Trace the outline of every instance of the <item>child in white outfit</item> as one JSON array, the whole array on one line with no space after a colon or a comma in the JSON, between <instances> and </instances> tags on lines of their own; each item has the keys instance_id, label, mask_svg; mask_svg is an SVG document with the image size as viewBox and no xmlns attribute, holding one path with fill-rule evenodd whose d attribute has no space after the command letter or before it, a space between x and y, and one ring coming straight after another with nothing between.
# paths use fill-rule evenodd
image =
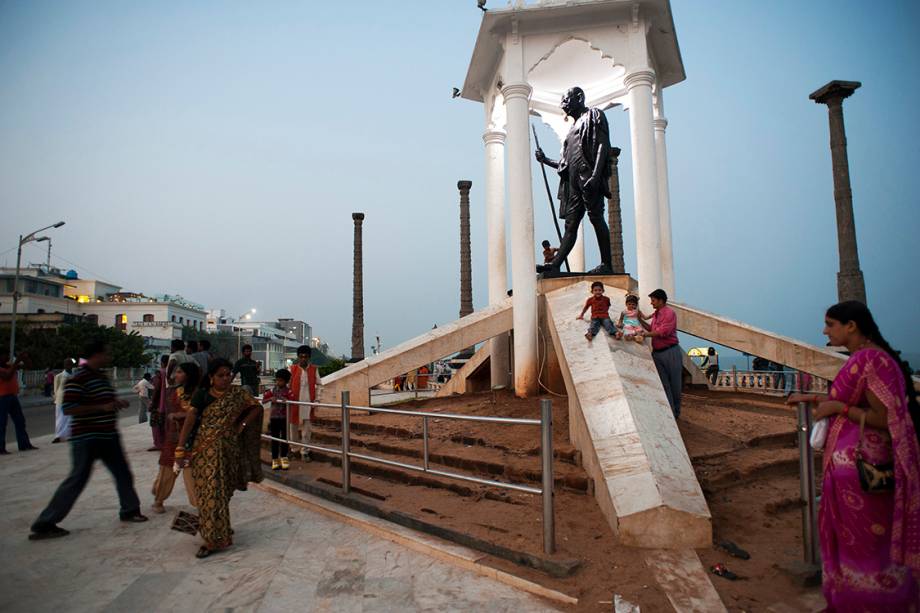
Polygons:
<instances>
[{"instance_id":1,"label":"child in white outfit","mask_svg":"<svg viewBox=\"0 0 920 613\"><path fill-rule=\"evenodd\" d=\"M616 326L618 328L617 339L630 340L640 343L644 342L644 330L639 319L643 316L638 308L638 298L633 295L627 295L626 300L626 309L622 311L618 319Z\"/></svg>"}]
</instances>

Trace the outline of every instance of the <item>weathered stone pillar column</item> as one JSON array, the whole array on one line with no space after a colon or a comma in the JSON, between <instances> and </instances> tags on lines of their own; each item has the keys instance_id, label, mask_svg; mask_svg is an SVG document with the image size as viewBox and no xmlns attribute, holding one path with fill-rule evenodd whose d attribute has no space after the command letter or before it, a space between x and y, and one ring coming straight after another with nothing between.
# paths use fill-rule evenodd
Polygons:
<instances>
[{"instance_id":1,"label":"weathered stone pillar column","mask_svg":"<svg viewBox=\"0 0 920 613\"><path fill-rule=\"evenodd\" d=\"M354 249L353 272L353 312L351 357L353 361L359 361L365 359L364 342L363 286L363 255L362 232L362 223L365 217L364 213L356 212L351 215L354 221Z\"/></svg>"},{"instance_id":2,"label":"weathered stone pillar column","mask_svg":"<svg viewBox=\"0 0 920 613\"><path fill-rule=\"evenodd\" d=\"M827 104L829 113L830 141L832 160L839 257L839 270L837 279L838 301L857 300L866 303L866 295L864 279L859 263L848 163L847 146L842 106L842 102L861 86L861 82L832 81L810 95L809 98L820 104Z\"/></svg>"},{"instance_id":3,"label":"weathered stone pillar column","mask_svg":"<svg viewBox=\"0 0 920 613\"><path fill-rule=\"evenodd\" d=\"M508 190L511 224L514 351L514 382L515 394L520 397L534 396L538 391L537 311L533 204L529 129L529 98L533 88L523 80L522 59L519 41L506 46L506 52L513 56L518 81L507 84L502 88L507 110Z\"/></svg>"},{"instance_id":4,"label":"weathered stone pillar column","mask_svg":"<svg viewBox=\"0 0 920 613\"><path fill-rule=\"evenodd\" d=\"M461 318L473 312L471 268L470 211L469 194L472 184L470 180L460 180L457 184L460 195L460 304L459 317ZM470 347L460 352L464 357L471 357L475 351L475 347Z\"/></svg>"},{"instance_id":5,"label":"weathered stone pillar column","mask_svg":"<svg viewBox=\"0 0 920 613\"><path fill-rule=\"evenodd\" d=\"M485 186L488 268L488 295L490 306L506 299L507 277L504 198L505 198L504 156L505 130L487 129L483 135L486 161ZM490 339L490 366L492 387L507 387L510 382L509 375L510 371L508 337L506 333Z\"/></svg>"},{"instance_id":6,"label":"weathered stone pillar column","mask_svg":"<svg viewBox=\"0 0 920 613\"><path fill-rule=\"evenodd\" d=\"M470 210L469 195L472 184L470 180L460 180L457 184L460 195L460 307L459 314L461 318L473 312L471 269Z\"/></svg>"},{"instance_id":7,"label":"weathered stone pillar column","mask_svg":"<svg viewBox=\"0 0 920 613\"><path fill-rule=\"evenodd\" d=\"M612 197L608 200L608 224L610 231L610 238L612 262L612 273L617 274L625 274L625 267L622 229L622 222L621 205L619 188L618 159L622 149L615 147L611 147L608 162L610 166L610 172L609 189Z\"/></svg>"},{"instance_id":8,"label":"weathered stone pillar column","mask_svg":"<svg viewBox=\"0 0 920 613\"><path fill-rule=\"evenodd\" d=\"M637 255L637 269L640 305L644 311L651 312L650 301L647 296L651 291L662 286L658 188L658 176L653 123L652 86L656 78L653 71L646 69L628 74L624 80L630 99L629 111L631 144L633 156L633 170Z\"/></svg>"},{"instance_id":9,"label":"weathered stone pillar column","mask_svg":"<svg viewBox=\"0 0 920 613\"><path fill-rule=\"evenodd\" d=\"M669 191L667 156L665 132L668 124L667 119L659 115L653 122L655 136L656 164L658 179L659 220L662 287L668 294L669 298L675 296L674 268Z\"/></svg>"}]
</instances>

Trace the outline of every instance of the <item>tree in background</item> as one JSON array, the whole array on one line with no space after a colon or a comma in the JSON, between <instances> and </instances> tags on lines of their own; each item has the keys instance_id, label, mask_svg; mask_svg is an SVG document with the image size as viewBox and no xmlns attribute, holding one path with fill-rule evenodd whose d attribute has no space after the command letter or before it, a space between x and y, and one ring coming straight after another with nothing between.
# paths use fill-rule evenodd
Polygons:
<instances>
[{"instance_id":1,"label":"tree in background","mask_svg":"<svg viewBox=\"0 0 920 613\"><path fill-rule=\"evenodd\" d=\"M135 332L128 334L113 327L106 327L85 321L72 324L64 324L54 329L32 328L26 326L17 335L16 349L18 353L28 352L31 361L30 369L61 368L65 358L78 358L83 346L91 339L100 338L110 345L112 353L112 365L118 367L138 367L149 363L153 356L145 352L144 338ZM4 353L8 353L9 328L0 328L0 349Z\"/></svg>"}]
</instances>

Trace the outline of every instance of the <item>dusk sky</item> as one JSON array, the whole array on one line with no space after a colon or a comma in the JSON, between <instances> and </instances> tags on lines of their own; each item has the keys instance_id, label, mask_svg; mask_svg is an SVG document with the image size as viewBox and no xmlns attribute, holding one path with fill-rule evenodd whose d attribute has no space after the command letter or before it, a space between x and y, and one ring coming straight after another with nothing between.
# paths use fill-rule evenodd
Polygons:
<instances>
[{"instance_id":1,"label":"dusk sky","mask_svg":"<svg viewBox=\"0 0 920 613\"><path fill-rule=\"evenodd\" d=\"M53 264L151 295L168 292L235 315L255 306L259 319L286 317L306 320L339 353L350 350L352 211L365 211L365 317L368 349L378 333L387 348L457 317L459 306L459 238L458 179L471 179L474 302L478 309L487 303L482 106L450 95L463 81L481 19L475 0L379 2L162 2L4 1L0 11L0 264L14 265L17 235L64 219L67 225L53 232ZM915 108L920 97L920 4L914 1L673 0L672 9L687 79L665 91L677 300L821 345L824 308L836 301L837 247L826 107L811 102L807 95L831 79L862 81L862 88L844 103L857 232L869 303L892 346L920 355L920 326L917 322L920 276L920 137ZM636 269L628 114L611 109L612 142L619 147L627 271ZM536 241L555 237L538 168L534 163ZM559 149L551 131L541 124L538 129L547 152ZM28 246L24 260L43 263L45 246ZM597 248L589 238L588 267L597 264Z\"/></svg>"}]
</instances>

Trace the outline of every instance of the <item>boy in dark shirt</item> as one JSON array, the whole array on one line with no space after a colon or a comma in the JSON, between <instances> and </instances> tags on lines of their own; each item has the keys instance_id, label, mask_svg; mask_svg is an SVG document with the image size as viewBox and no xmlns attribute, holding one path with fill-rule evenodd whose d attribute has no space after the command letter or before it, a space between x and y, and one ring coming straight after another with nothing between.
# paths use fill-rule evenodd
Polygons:
<instances>
[{"instance_id":1,"label":"boy in dark shirt","mask_svg":"<svg viewBox=\"0 0 920 613\"><path fill-rule=\"evenodd\" d=\"M591 286L592 295L587 300L582 311L576 319L583 320L586 311L591 310L591 322L588 330L585 336L589 341L593 340L594 336L598 333L601 326L612 336L616 336L617 330L613 323L609 317L610 299L604 295L604 287L603 283L599 281L594 281Z\"/></svg>"},{"instance_id":2,"label":"boy in dark shirt","mask_svg":"<svg viewBox=\"0 0 920 613\"><path fill-rule=\"evenodd\" d=\"M239 372L241 381L241 386L249 392L252 396L257 396L259 389L259 363L251 358L253 349L251 345L247 344L242 346L242 357L235 362L232 372L234 378Z\"/></svg>"},{"instance_id":3,"label":"boy in dark shirt","mask_svg":"<svg viewBox=\"0 0 920 613\"><path fill-rule=\"evenodd\" d=\"M269 425L269 433L271 437L288 440L289 438L287 416L288 412L286 403L281 401L289 401L294 399L292 390L288 387L292 374L286 369L281 369L275 372L275 386L264 393L262 403L271 401ZM272 470L289 470L289 444L271 440Z\"/></svg>"}]
</instances>

